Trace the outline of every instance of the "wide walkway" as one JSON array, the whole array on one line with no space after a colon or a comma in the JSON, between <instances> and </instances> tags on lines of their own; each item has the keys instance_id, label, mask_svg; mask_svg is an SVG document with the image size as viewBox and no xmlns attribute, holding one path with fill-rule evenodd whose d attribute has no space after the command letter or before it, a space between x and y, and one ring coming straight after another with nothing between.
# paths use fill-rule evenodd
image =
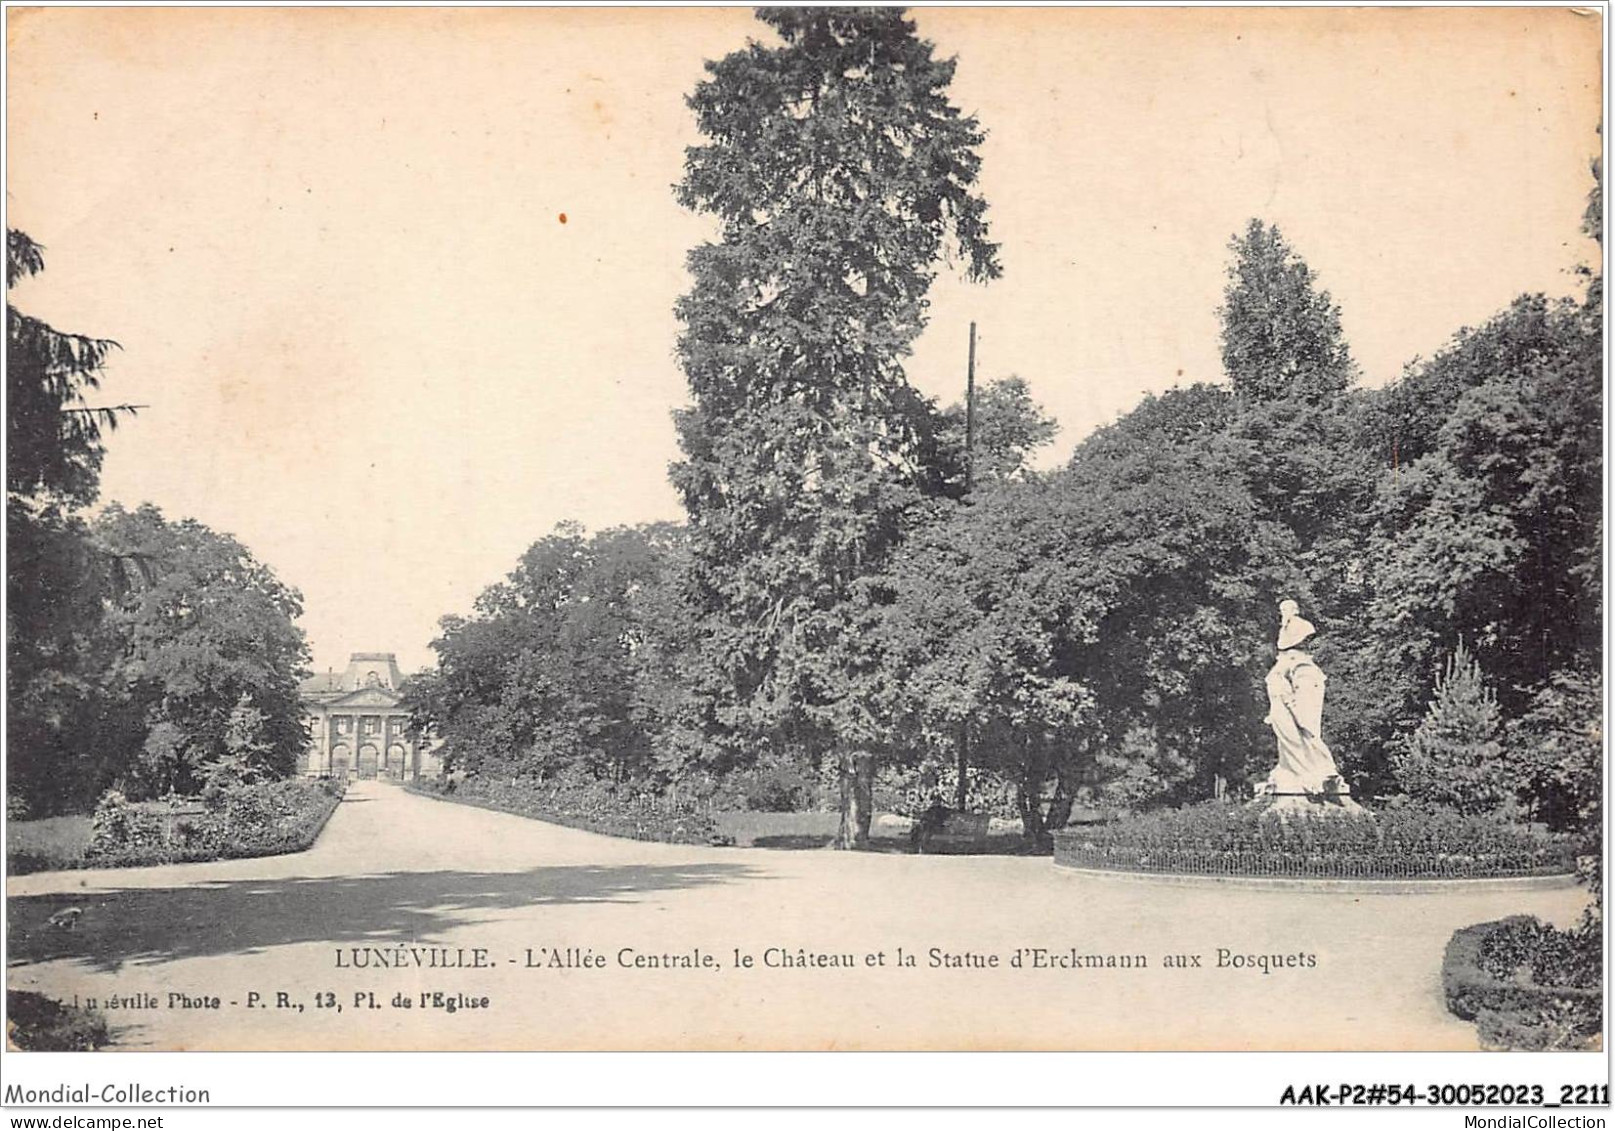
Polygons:
<instances>
[{"instance_id":1,"label":"wide walkway","mask_svg":"<svg viewBox=\"0 0 1615 1131\"><path fill-rule=\"evenodd\" d=\"M8 882L8 984L65 999L97 997L125 1047L223 1049L1475 1049L1474 1027L1446 1015L1438 986L1442 950L1456 927L1521 911L1570 924L1584 902L1580 890L1356 895L1166 887L1063 873L1045 858L904 856L680 847L616 840L412 795L388 784L355 785L309 853L275 858L159 868L34 874ZM1303 955L1272 973L1218 964L1219 955ZM1099 968L1071 964L1072 956L1141 956L1147 966ZM434 1008L432 994L488 1000L486 1007ZM83 909L75 930L50 926L48 917L69 906ZM1170 955L1198 955L1199 967L1167 968Z\"/></svg>"}]
</instances>

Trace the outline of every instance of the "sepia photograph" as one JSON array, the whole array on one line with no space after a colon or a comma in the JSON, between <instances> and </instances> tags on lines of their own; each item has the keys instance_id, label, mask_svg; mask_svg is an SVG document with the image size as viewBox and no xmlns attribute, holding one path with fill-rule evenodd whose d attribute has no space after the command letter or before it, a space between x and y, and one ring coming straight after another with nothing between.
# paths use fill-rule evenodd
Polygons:
<instances>
[{"instance_id":1,"label":"sepia photograph","mask_svg":"<svg viewBox=\"0 0 1615 1131\"><path fill-rule=\"evenodd\" d=\"M1265 1104L1608 1105L1604 1005L1603 8L1361 7L6 7L5 1055L262 1052L1560 1053L1574 1085L1415 1073L1377 1101L1277 1079ZM10 1090L7 1105L207 1104L130 1092Z\"/></svg>"}]
</instances>

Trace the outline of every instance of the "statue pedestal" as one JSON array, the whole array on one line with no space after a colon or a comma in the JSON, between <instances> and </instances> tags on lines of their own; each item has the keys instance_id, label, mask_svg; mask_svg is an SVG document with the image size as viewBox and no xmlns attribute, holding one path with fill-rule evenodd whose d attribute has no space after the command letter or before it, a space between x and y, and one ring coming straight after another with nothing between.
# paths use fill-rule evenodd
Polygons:
<instances>
[{"instance_id":1,"label":"statue pedestal","mask_svg":"<svg viewBox=\"0 0 1615 1131\"><path fill-rule=\"evenodd\" d=\"M1261 808L1266 812L1282 816L1292 813L1300 813L1324 816L1365 816L1369 813L1353 800L1349 793L1326 794L1320 793L1285 793L1267 792L1256 796L1249 804Z\"/></svg>"},{"instance_id":2,"label":"statue pedestal","mask_svg":"<svg viewBox=\"0 0 1615 1131\"><path fill-rule=\"evenodd\" d=\"M1249 804L1277 813L1301 812L1325 814L1367 814L1365 810L1353 800L1349 786L1339 774L1331 774L1320 781L1316 790L1307 788L1292 776L1287 781L1276 768L1274 774L1258 788L1256 795Z\"/></svg>"}]
</instances>

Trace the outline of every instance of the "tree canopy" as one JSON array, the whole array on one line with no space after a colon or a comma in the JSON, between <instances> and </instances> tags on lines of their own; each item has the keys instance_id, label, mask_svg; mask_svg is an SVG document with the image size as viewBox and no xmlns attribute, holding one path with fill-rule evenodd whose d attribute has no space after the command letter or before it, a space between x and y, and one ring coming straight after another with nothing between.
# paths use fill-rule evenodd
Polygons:
<instances>
[{"instance_id":1,"label":"tree canopy","mask_svg":"<svg viewBox=\"0 0 1615 1131\"><path fill-rule=\"evenodd\" d=\"M1318 290L1312 270L1296 255L1277 227L1254 218L1228 245L1232 256L1222 311L1222 354L1224 366L1236 394L1259 401L1292 398L1323 401L1344 390L1353 380L1355 368L1341 332L1340 312L1327 291Z\"/></svg>"},{"instance_id":2,"label":"tree canopy","mask_svg":"<svg viewBox=\"0 0 1615 1131\"><path fill-rule=\"evenodd\" d=\"M589 536L576 523L565 523L527 550L506 580L483 591L470 617L444 617L436 642L437 668L410 681L405 694L419 730L431 729L445 741L441 753L450 769L495 772L542 780L571 772L619 781L655 776L676 703L666 684L675 676L679 623L665 589L676 581L683 550L679 530L665 525L612 529Z\"/></svg>"}]
</instances>

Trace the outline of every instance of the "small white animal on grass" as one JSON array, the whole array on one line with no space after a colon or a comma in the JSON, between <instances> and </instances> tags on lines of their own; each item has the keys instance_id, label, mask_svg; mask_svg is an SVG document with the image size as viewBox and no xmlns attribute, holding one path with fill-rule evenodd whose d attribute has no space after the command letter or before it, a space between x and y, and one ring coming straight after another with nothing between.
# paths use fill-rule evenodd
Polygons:
<instances>
[{"instance_id":1,"label":"small white animal on grass","mask_svg":"<svg viewBox=\"0 0 1615 1131\"><path fill-rule=\"evenodd\" d=\"M75 906L64 909L50 916L47 921L49 925L62 930L73 930L83 913L83 908Z\"/></svg>"}]
</instances>

